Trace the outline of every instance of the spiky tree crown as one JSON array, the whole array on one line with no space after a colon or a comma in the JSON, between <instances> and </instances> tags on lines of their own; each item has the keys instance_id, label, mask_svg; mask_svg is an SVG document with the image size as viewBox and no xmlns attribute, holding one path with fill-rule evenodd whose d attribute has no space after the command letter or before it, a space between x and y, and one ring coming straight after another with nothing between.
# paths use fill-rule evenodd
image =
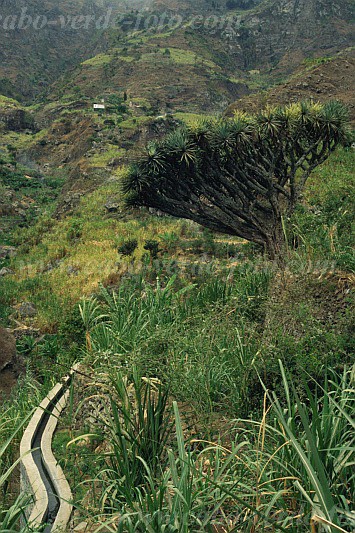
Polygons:
<instances>
[{"instance_id":1,"label":"spiky tree crown","mask_svg":"<svg viewBox=\"0 0 355 533\"><path fill-rule=\"evenodd\" d=\"M273 238L272 234L284 211L292 211L312 170L326 159L334 148L348 138L348 111L340 102L331 102L324 105L309 102L290 105L282 108L269 108L252 117L238 111L232 119L207 119L190 126L182 126L158 143L150 143L141 158L131 168L123 183L127 205L154 207L173 215L194 220L212 229L246 238L262 244Z\"/></svg>"}]
</instances>

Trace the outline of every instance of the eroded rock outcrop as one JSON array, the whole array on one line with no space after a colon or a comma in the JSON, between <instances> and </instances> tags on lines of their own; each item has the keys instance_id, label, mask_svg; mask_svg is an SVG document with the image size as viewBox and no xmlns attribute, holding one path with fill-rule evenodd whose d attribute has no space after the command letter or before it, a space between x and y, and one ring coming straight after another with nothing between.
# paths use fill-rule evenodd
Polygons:
<instances>
[{"instance_id":1,"label":"eroded rock outcrop","mask_svg":"<svg viewBox=\"0 0 355 533\"><path fill-rule=\"evenodd\" d=\"M17 354L15 337L6 329L0 326L0 397L3 395L8 396L12 389L16 384L19 376L24 370L24 360Z\"/></svg>"},{"instance_id":2,"label":"eroded rock outcrop","mask_svg":"<svg viewBox=\"0 0 355 533\"><path fill-rule=\"evenodd\" d=\"M19 108L12 108L14 107L7 108L3 106L1 110L0 117L0 127L8 131L20 132L26 130L35 130L34 121L32 116L28 112L23 109Z\"/></svg>"}]
</instances>

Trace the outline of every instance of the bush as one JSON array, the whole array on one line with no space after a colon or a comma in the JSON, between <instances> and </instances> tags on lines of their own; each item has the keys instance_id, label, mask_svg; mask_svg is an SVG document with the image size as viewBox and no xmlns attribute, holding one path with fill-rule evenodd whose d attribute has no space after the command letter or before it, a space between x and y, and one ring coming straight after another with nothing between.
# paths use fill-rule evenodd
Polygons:
<instances>
[{"instance_id":1,"label":"bush","mask_svg":"<svg viewBox=\"0 0 355 533\"><path fill-rule=\"evenodd\" d=\"M67 232L67 240L72 243L81 237L83 228L83 223L82 221L78 219L74 219L71 223L69 228Z\"/></svg>"},{"instance_id":2,"label":"bush","mask_svg":"<svg viewBox=\"0 0 355 533\"><path fill-rule=\"evenodd\" d=\"M154 240L149 240L145 242L144 247L145 250L149 251L152 259L157 259L158 255L161 250L160 249L159 242Z\"/></svg>"},{"instance_id":3,"label":"bush","mask_svg":"<svg viewBox=\"0 0 355 533\"><path fill-rule=\"evenodd\" d=\"M125 256L132 256L137 248L138 246L138 241L135 239L126 240L123 244L118 247L118 253Z\"/></svg>"},{"instance_id":4,"label":"bush","mask_svg":"<svg viewBox=\"0 0 355 533\"><path fill-rule=\"evenodd\" d=\"M59 326L58 332L61 337L65 343L74 343L80 346L84 343L85 337L85 329L79 309L79 305L76 305L66 310L66 314L64 320L62 320Z\"/></svg>"}]
</instances>

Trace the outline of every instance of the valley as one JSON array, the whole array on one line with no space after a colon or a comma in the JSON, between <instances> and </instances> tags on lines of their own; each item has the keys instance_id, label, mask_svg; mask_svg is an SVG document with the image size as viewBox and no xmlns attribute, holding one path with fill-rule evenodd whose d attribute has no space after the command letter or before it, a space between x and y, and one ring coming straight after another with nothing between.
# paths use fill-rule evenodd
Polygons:
<instances>
[{"instance_id":1,"label":"valley","mask_svg":"<svg viewBox=\"0 0 355 533\"><path fill-rule=\"evenodd\" d=\"M355 67L353 1L303 0L156 0L4 1L0 1L0 312L0 531L38 531L20 523L21 498L17 462L24 421L76 362L80 365L70 390L70 399L53 440L54 452L71 486L75 504L68 531L185 532L283 531L316 532L351 531L354 525L353 429L354 369L354 179ZM157 168L164 168L163 147L172 159L180 151L185 186L206 141L222 152L234 144L228 133L234 124L243 144L252 138L262 152L265 140L283 134L297 120L310 120L309 131L327 132L333 141L320 143L309 164L330 147L328 156L312 171L294 209L282 217L282 257L270 257L263 246L221 230L213 231L184 217L166 215L162 209L131 200L126 188L133 168L148 155L148 174L139 176L142 190ZM266 202L260 192L264 186L265 158L258 168L251 154L253 198L266 213ZM214 201L226 187L213 189L217 176L196 205L212 211ZM199 149L182 141L179 130L197 136ZM344 103L347 110L330 119L333 100ZM293 188L290 181L278 200L282 209ZM237 201L231 197L223 216ZM302 165L293 178L300 180ZM220 170L227 167L221 155Z\"/></svg>"}]
</instances>

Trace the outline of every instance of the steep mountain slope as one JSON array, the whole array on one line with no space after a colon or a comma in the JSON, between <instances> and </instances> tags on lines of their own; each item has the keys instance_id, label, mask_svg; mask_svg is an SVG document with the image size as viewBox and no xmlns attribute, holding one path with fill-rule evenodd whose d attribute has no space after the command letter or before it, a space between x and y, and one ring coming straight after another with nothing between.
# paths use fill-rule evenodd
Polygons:
<instances>
[{"instance_id":1,"label":"steep mountain slope","mask_svg":"<svg viewBox=\"0 0 355 533\"><path fill-rule=\"evenodd\" d=\"M172 19L167 16L165 28L160 25L154 28L154 18L150 17L151 13L178 12L181 17L176 29L181 39L185 32L195 33L204 56L216 50L220 55L219 65L232 71L260 69L264 72L274 68L273 77L288 73L307 56L332 54L350 45L353 15L353 4L351 0L335 3L329 0L141 0L128 2L124 0L63 0L59 3L54 0L0 0L0 94L17 98L30 98L40 93L61 74L85 59L112 46L112 38L124 40L129 29L144 33L143 41L146 33L166 34L166 29L172 29ZM127 12L134 22L130 25L121 17L117 23L117 16ZM167 34L165 39L160 39L161 46L173 46ZM188 38L182 49L195 49ZM139 24L135 23L133 17L139 17ZM197 14L198 18L191 21L191 17Z\"/></svg>"},{"instance_id":2,"label":"steep mountain slope","mask_svg":"<svg viewBox=\"0 0 355 533\"><path fill-rule=\"evenodd\" d=\"M315 55L333 54L352 44L353 37L354 5L351 0L336 2L328 0L273 0L251 1L233 0L229 2L188 1L178 2L171 0L157 0L153 5L178 10L183 6L193 11L195 6L200 8L199 13L205 13L212 5L215 13L221 15L227 7L231 8L216 25L220 37L224 41L236 67L247 69L259 69L276 68L280 71L290 73L294 67L298 65L303 58ZM206 35L215 31L209 19L204 28Z\"/></svg>"},{"instance_id":3,"label":"steep mountain slope","mask_svg":"<svg viewBox=\"0 0 355 533\"><path fill-rule=\"evenodd\" d=\"M48 89L40 104L22 108L6 101L0 102L2 137L0 149L6 155L9 147L21 162L28 164L46 175L58 168L69 176L65 186L62 204L63 210L71 209L79 197L113 176L122 164L132 158L132 154L150 139L162 135L179 121L196 115L222 112L235 101L250 108L266 102L266 96L249 96L274 86L269 94L271 101L298 99L309 96L324 99L339 97L353 105L350 97L354 67L351 52L339 57L335 52L351 43L351 0L346 0L339 5L327 0L264 0L260 2L201 2L165 0L161 2L139 3L143 11L126 11L124 2L111 0L117 10L122 11L118 27L91 33L47 27L45 31L31 34L27 42L27 48L23 48L23 33L18 34L12 55L8 42L0 54L12 60L1 64L0 71L13 78L13 87L33 93L33 86L27 79L40 76L44 85L59 75L61 70L73 66ZM91 8L98 16L107 10L108 2L81 0L78 5L84 10ZM65 0L55 13L77 13L74 2ZM170 17L162 17L163 10L178 11L177 23L172 26ZM94 111L93 104L105 98L106 110L101 114ZM276 83L283 83L306 58L307 62L283 88ZM54 0L49 0L42 5L43 9L53 9ZM49 37L54 47L43 52ZM38 62L27 61L38 52ZM321 71L310 71L318 61ZM33 0L26 5L33 8L39 3ZM320 57L312 66L311 57ZM71 47L65 46L70 36ZM333 64L330 60L332 56L338 59ZM43 61L47 63L47 69L43 71ZM23 7L23 0L14 0Z\"/></svg>"},{"instance_id":4,"label":"steep mountain slope","mask_svg":"<svg viewBox=\"0 0 355 533\"><path fill-rule=\"evenodd\" d=\"M240 99L227 108L227 115L231 115L236 109L251 112L256 112L266 105L285 105L291 102L310 99L325 102L331 100L339 100L345 103L349 108L352 123L355 124L355 95L353 89L355 85L355 49L350 49L342 52L333 57L311 60L297 70L286 83L275 86L265 93L254 94Z\"/></svg>"},{"instance_id":5,"label":"steep mountain slope","mask_svg":"<svg viewBox=\"0 0 355 533\"><path fill-rule=\"evenodd\" d=\"M332 54L353 43L353 27L351 23L354 16L354 5L352 1L346 0L338 3L328 0L265 0L252 12L246 15L243 24L246 29L240 32L239 38L246 64L255 68L276 67L280 70L290 72L304 57Z\"/></svg>"},{"instance_id":6,"label":"steep mountain slope","mask_svg":"<svg viewBox=\"0 0 355 533\"><path fill-rule=\"evenodd\" d=\"M235 9L245 10L254 7L262 2L264 0L152 0L151 9L156 9L161 10L166 9L174 11L183 11L199 13L200 14L206 12L222 12Z\"/></svg>"},{"instance_id":7,"label":"steep mountain slope","mask_svg":"<svg viewBox=\"0 0 355 533\"><path fill-rule=\"evenodd\" d=\"M264 0L257 6L245 11L239 10L223 11L226 2L176 2L167 0L153 3L152 9L167 7L180 12L180 18L172 18L178 24L172 25L169 16L165 17L156 11L152 14L132 13L121 19L119 28L110 30L107 34L107 49L105 53L83 63L64 80L55 86L49 99L57 100L64 95L76 93L92 98L121 89L125 90L135 97L147 99L158 113L187 106L187 111L219 111L234 99L243 96L251 90L264 89L289 75L306 58L333 55L351 44L352 27L349 22L352 12L350 0L346 0L338 6L328 0ZM191 14L200 4L202 14L196 17ZM190 14L185 14L183 8L190 9ZM240 5L236 2L228 5Z\"/></svg>"},{"instance_id":8,"label":"steep mountain slope","mask_svg":"<svg viewBox=\"0 0 355 533\"><path fill-rule=\"evenodd\" d=\"M18 99L31 98L39 94L60 75L86 58L90 57L107 46L106 38L110 27L119 25L118 15L128 12L147 9L153 6L153 0L60 0L0 0L0 94ZM194 10L198 7L196 2L186 8L191 12L192 5ZM184 2L177 2L178 7L184 10ZM165 7L158 2L155 8L160 9Z\"/></svg>"},{"instance_id":9,"label":"steep mountain slope","mask_svg":"<svg viewBox=\"0 0 355 533\"><path fill-rule=\"evenodd\" d=\"M18 98L31 98L39 93L61 74L83 59L91 56L106 45L103 30L108 22L113 23L117 11L124 10L128 3L123 0L47 0L0 0L0 94ZM129 8L135 7L136 3L130 2ZM141 6L145 0L137 0Z\"/></svg>"},{"instance_id":10,"label":"steep mountain slope","mask_svg":"<svg viewBox=\"0 0 355 533\"><path fill-rule=\"evenodd\" d=\"M118 37L116 43L113 38L112 47L106 52L84 62L67 78L56 83L48 99L56 101L64 96L80 94L84 97L95 98L124 89L131 97L147 99L158 114L173 109L199 112L223 110L228 102L248 92L242 70L235 68L225 51L219 36L206 37L203 33L190 30L180 29L175 31L167 31L158 35L144 31L129 36L123 41Z\"/></svg>"}]
</instances>

